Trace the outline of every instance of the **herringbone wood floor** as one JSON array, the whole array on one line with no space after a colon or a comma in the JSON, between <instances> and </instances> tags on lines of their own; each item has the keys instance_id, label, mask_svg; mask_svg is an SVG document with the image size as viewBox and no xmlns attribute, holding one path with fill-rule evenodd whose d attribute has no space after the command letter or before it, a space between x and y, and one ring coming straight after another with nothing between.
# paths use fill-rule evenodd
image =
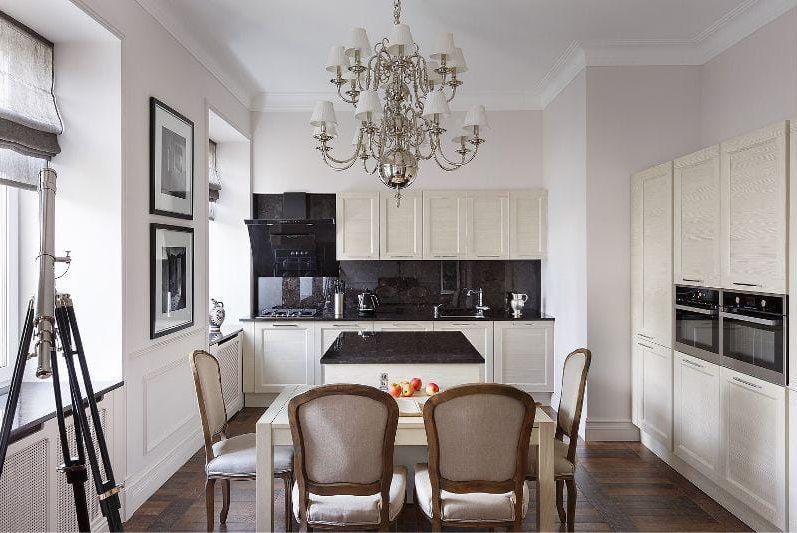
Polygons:
<instances>
[{"instance_id":1,"label":"herringbone wood floor","mask_svg":"<svg viewBox=\"0 0 797 533\"><path fill-rule=\"evenodd\" d=\"M576 478L579 493L576 516L576 530L585 531L750 531L745 525L638 443L611 443L580 444L578 452L579 459ZM204 451L200 450L143 505L125 525L126 531L205 531L204 472ZM253 482L242 481L232 483L230 510L226 525L216 525L222 531L255 531L255 488ZM244 409L231 420L231 434L251 432L264 409ZM398 531L415 531L415 512L409 505L400 516ZM277 483L276 528L281 531L284 525L281 483ZM535 521L534 499L533 494L526 524L528 530L533 530ZM221 507L221 494L217 483L216 496L216 521Z\"/></svg>"}]
</instances>

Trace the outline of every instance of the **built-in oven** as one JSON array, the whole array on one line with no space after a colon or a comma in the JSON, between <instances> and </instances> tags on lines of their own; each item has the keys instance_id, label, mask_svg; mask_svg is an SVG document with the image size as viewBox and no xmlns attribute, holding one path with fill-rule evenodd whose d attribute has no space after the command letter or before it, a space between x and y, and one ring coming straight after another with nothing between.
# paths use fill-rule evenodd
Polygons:
<instances>
[{"instance_id":1,"label":"built-in oven","mask_svg":"<svg viewBox=\"0 0 797 533\"><path fill-rule=\"evenodd\" d=\"M720 306L720 291L716 289L688 286L675 286L674 320L674 346L676 350L713 363L720 364L720 326L719 322Z\"/></svg>"},{"instance_id":2,"label":"built-in oven","mask_svg":"<svg viewBox=\"0 0 797 533\"><path fill-rule=\"evenodd\" d=\"M722 365L738 371L782 386L786 385L786 368L788 335L787 306L787 296L744 292L724 291L722 297L723 308L720 314L722 322Z\"/></svg>"}]
</instances>

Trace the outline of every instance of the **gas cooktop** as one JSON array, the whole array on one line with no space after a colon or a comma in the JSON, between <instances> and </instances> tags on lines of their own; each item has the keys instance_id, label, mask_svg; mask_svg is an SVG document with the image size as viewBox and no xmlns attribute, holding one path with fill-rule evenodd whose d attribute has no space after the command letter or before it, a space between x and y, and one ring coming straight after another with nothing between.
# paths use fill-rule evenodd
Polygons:
<instances>
[{"instance_id":1,"label":"gas cooktop","mask_svg":"<svg viewBox=\"0 0 797 533\"><path fill-rule=\"evenodd\" d=\"M259 316L266 318L312 318L318 313L318 309L312 308L273 308L271 309L265 309L260 311Z\"/></svg>"}]
</instances>

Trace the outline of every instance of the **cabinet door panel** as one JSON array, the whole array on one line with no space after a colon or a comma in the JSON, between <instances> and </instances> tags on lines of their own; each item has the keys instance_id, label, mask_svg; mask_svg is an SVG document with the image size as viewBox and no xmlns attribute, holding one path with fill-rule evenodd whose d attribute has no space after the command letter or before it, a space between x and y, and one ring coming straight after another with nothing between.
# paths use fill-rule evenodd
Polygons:
<instances>
[{"instance_id":1,"label":"cabinet door panel","mask_svg":"<svg viewBox=\"0 0 797 533\"><path fill-rule=\"evenodd\" d=\"M419 259L423 258L422 239L423 228L422 221L422 192L403 192L400 203L397 208L394 193L384 192L380 194L380 259Z\"/></svg>"},{"instance_id":2,"label":"cabinet door panel","mask_svg":"<svg viewBox=\"0 0 797 533\"><path fill-rule=\"evenodd\" d=\"M675 356L674 379L674 453L682 459L712 479L719 480L721 472L720 462L720 378L718 366L677 352Z\"/></svg>"},{"instance_id":3,"label":"cabinet door panel","mask_svg":"<svg viewBox=\"0 0 797 533\"><path fill-rule=\"evenodd\" d=\"M720 243L721 221L720 196L720 169L719 146L715 146L678 159L674 163L674 267L676 283L703 286L720 286Z\"/></svg>"},{"instance_id":4,"label":"cabinet door panel","mask_svg":"<svg viewBox=\"0 0 797 533\"><path fill-rule=\"evenodd\" d=\"M786 293L787 208L788 204L786 137L788 133L784 122L737 138L722 144L722 166L721 170L723 202L722 221L722 285L728 288L748 288L765 292Z\"/></svg>"},{"instance_id":5,"label":"cabinet door panel","mask_svg":"<svg viewBox=\"0 0 797 533\"><path fill-rule=\"evenodd\" d=\"M496 322L494 326L494 382L513 385L531 392L553 392L553 325L545 322L513 323Z\"/></svg>"},{"instance_id":6,"label":"cabinet door panel","mask_svg":"<svg viewBox=\"0 0 797 533\"><path fill-rule=\"evenodd\" d=\"M338 193L336 201L336 255L339 260L379 259L379 193Z\"/></svg>"},{"instance_id":7,"label":"cabinet door panel","mask_svg":"<svg viewBox=\"0 0 797 533\"><path fill-rule=\"evenodd\" d=\"M547 252L547 190L533 190L531 191L510 191L510 227L509 231L510 239L509 247L511 259L541 259L545 257Z\"/></svg>"},{"instance_id":8,"label":"cabinet door panel","mask_svg":"<svg viewBox=\"0 0 797 533\"><path fill-rule=\"evenodd\" d=\"M465 256L467 246L466 239L466 197L462 194L454 191L436 192L426 190L423 194L423 259L453 259L460 258Z\"/></svg>"},{"instance_id":9,"label":"cabinet door panel","mask_svg":"<svg viewBox=\"0 0 797 533\"><path fill-rule=\"evenodd\" d=\"M242 380L242 335L240 332L237 336L222 343L214 345L210 347L210 353L216 357L219 362L221 375L222 389L224 401L227 411L228 418L230 418L243 407Z\"/></svg>"},{"instance_id":10,"label":"cabinet door panel","mask_svg":"<svg viewBox=\"0 0 797 533\"><path fill-rule=\"evenodd\" d=\"M256 375L255 392L277 392L287 385L308 385L314 383L314 366L312 361L313 345L313 324L276 323L263 326L257 329L258 336L255 340L255 371Z\"/></svg>"},{"instance_id":11,"label":"cabinet door panel","mask_svg":"<svg viewBox=\"0 0 797 533\"><path fill-rule=\"evenodd\" d=\"M434 331L460 331L473 345L485 359L485 370L484 374L486 382L493 382L493 323L453 322L434 322L433 327Z\"/></svg>"},{"instance_id":12,"label":"cabinet door panel","mask_svg":"<svg viewBox=\"0 0 797 533\"><path fill-rule=\"evenodd\" d=\"M661 346L639 342L641 350L641 378L642 400L640 417L641 423L641 429L662 442L671 450L672 443L672 350Z\"/></svg>"},{"instance_id":13,"label":"cabinet door panel","mask_svg":"<svg viewBox=\"0 0 797 533\"><path fill-rule=\"evenodd\" d=\"M483 191L467 193L468 241L467 257L474 259L509 259L509 194L505 192Z\"/></svg>"},{"instance_id":14,"label":"cabinet door panel","mask_svg":"<svg viewBox=\"0 0 797 533\"><path fill-rule=\"evenodd\" d=\"M722 433L725 487L737 497L775 525L781 528L785 526L786 461L785 408L785 392L783 388L722 367L721 371L723 419Z\"/></svg>"}]
</instances>

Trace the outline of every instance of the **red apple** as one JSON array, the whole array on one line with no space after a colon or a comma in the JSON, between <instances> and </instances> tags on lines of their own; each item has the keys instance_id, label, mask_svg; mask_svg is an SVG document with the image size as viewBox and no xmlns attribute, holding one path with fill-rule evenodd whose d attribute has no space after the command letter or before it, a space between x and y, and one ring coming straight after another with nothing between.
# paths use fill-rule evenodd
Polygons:
<instances>
[{"instance_id":1,"label":"red apple","mask_svg":"<svg viewBox=\"0 0 797 533\"><path fill-rule=\"evenodd\" d=\"M398 384L394 383L389 386L388 391L391 396L396 397L396 398L401 396L402 394L402 387Z\"/></svg>"},{"instance_id":2,"label":"red apple","mask_svg":"<svg viewBox=\"0 0 797 533\"><path fill-rule=\"evenodd\" d=\"M426 393L428 396L432 396L440 391L439 386L435 383L431 382L427 384L426 389Z\"/></svg>"},{"instance_id":3,"label":"red apple","mask_svg":"<svg viewBox=\"0 0 797 533\"><path fill-rule=\"evenodd\" d=\"M402 387L401 394L401 395L405 397L409 397L413 395L415 391L414 387L411 383L407 383L405 382Z\"/></svg>"},{"instance_id":4,"label":"red apple","mask_svg":"<svg viewBox=\"0 0 797 533\"><path fill-rule=\"evenodd\" d=\"M420 391L420 390L422 386L422 381L420 378L414 377L410 382L412 385L415 391Z\"/></svg>"}]
</instances>

